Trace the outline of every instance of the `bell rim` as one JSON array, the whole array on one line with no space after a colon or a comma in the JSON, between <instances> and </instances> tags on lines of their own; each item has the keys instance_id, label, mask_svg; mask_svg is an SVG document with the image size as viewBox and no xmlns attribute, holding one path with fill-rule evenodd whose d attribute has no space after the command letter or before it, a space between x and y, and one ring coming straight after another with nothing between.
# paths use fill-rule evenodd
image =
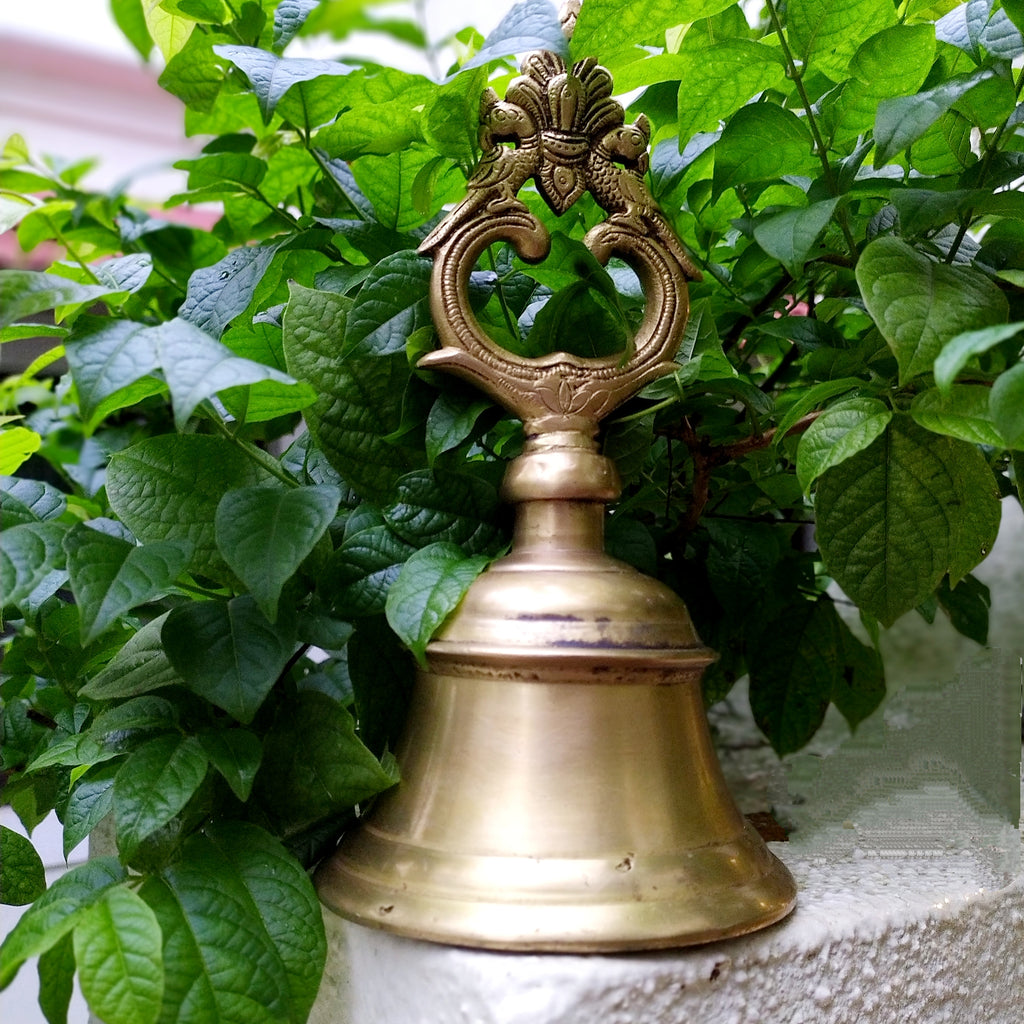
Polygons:
<instances>
[{"instance_id":1,"label":"bell rim","mask_svg":"<svg viewBox=\"0 0 1024 1024\"><path fill-rule=\"evenodd\" d=\"M372 861L349 858L343 847L317 870L316 883L321 902L332 912L360 926L383 930L409 938L452 946L500 951L579 954L647 951L697 946L751 934L786 919L797 906L797 887L790 870L767 847L747 821L738 842L763 869L734 883L697 888L678 885L654 898L632 898L621 888L609 898L580 903L580 891L566 891L560 900L550 894L515 890L481 899L481 894L439 887L420 888L413 882L399 882L378 874Z\"/></svg>"}]
</instances>

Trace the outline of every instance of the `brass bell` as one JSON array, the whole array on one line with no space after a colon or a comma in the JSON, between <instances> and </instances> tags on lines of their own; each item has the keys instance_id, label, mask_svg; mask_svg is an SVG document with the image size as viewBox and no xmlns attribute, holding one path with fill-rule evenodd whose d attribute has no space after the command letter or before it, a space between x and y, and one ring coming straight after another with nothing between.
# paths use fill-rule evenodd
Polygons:
<instances>
[{"instance_id":1,"label":"brass bell","mask_svg":"<svg viewBox=\"0 0 1024 1024\"><path fill-rule=\"evenodd\" d=\"M647 119L626 126L607 71L589 59L568 70L554 53L528 55L502 102L485 92L482 137L490 144L462 202L423 243L433 257L432 310L443 347L421 361L470 379L523 419L528 442L507 470L503 496L517 506L512 552L481 575L427 651L428 670L419 672L405 734L396 754L402 777L318 871L319 895L330 908L358 923L437 942L496 949L590 952L683 946L748 933L785 917L796 901L794 880L735 807L713 751L699 681L715 655L700 643L684 603L667 587L603 553L604 504L620 494L617 472L595 443L598 420L646 383L671 369L688 310L686 276L699 277L645 187ZM493 240L511 241L524 259L542 259L551 243L545 229L516 195L530 177L553 208L588 189L609 216L585 240L600 261L619 254L637 271L648 301L631 353L589 360L563 353L527 360L500 349L481 331L468 302L468 277L478 256Z\"/></svg>"}]
</instances>

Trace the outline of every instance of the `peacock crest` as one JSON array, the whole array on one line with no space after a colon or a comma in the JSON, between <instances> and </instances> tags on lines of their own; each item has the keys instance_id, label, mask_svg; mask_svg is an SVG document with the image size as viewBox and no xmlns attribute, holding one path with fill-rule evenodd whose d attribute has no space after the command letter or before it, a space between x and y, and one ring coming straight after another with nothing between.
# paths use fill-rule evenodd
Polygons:
<instances>
[{"instance_id":1,"label":"peacock crest","mask_svg":"<svg viewBox=\"0 0 1024 1024\"><path fill-rule=\"evenodd\" d=\"M489 106L486 100L482 112L486 133L494 114L509 122L508 108L517 108L523 113L522 122L531 124L531 135L518 140L536 146L536 164L533 175L538 191L556 214L563 214L588 188L587 159L591 150L607 132L624 125L624 114L621 106L611 98L612 76L592 58L577 62L569 71L560 56L550 52L539 52L528 55L521 66L522 74L509 85L503 105L495 99ZM491 129L493 139L504 137Z\"/></svg>"}]
</instances>

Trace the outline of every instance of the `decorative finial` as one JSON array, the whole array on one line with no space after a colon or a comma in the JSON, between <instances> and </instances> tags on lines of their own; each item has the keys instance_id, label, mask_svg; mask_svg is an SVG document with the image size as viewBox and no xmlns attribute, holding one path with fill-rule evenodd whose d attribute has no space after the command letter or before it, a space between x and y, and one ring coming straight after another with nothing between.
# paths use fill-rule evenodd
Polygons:
<instances>
[{"instance_id":1,"label":"decorative finial","mask_svg":"<svg viewBox=\"0 0 1024 1024\"><path fill-rule=\"evenodd\" d=\"M598 420L654 378L671 371L688 312L686 279L700 277L648 190L643 178L648 166L649 123L645 115L626 125L623 107L612 98L612 75L590 57L568 69L560 56L543 50L528 55L502 101L491 88L482 95L480 139L484 154L469 182L466 198L427 236L419 251L435 257L431 294L432 314L444 347L420 359L420 366L445 368L467 378L528 423L531 430L579 430L593 435ZM540 262L550 250L550 234L517 194L530 178L553 212L561 215L587 191L609 216L583 239L602 264L614 254L626 260L639 275L647 299L645 315L631 352L590 359L561 352L534 359L513 355L487 338L469 307L468 280L478 256L494 241L510 241L526 262Z\"/></svg>"}]
</instances>

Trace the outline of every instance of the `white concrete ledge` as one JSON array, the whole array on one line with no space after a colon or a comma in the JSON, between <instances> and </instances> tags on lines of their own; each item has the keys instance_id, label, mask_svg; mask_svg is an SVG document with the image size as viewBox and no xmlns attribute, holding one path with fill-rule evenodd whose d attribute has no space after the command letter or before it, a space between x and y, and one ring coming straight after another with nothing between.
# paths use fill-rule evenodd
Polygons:
<instances>
[{"instance_id":1,"label":"white concrete ledge","mask_svg":"<svg viewBox=\"0 0 1024 1024\"><path fill-rule=\"evenodd\" d=\"M748 1024L1017 1024L1024 1016L1024 885L1019 877L999 889L992 886L1001 876L996 860L960 853L898 857L863 855L838 863L801 855L783 843L771 847L791 867L800 887L799 907L787 921L758 934L688 950L641 955L602 956L514 955L438 946L335 921L330 924L336 949L344 941L347 978L329 972L327 983L346 1003L313 1021L354 1024Z\"/></svg>"}]
</instances>

